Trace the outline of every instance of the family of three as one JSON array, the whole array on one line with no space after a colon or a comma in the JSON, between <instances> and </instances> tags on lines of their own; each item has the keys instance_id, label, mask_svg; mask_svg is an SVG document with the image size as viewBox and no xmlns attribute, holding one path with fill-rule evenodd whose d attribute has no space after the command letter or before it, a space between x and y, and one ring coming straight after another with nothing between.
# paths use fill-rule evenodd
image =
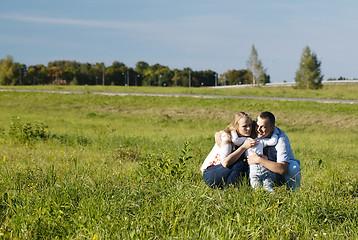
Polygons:
<instances>
[{"instance_id":1,"label":"family of three","mask_svg":"<svg viewBox=\"0 0 358 240\"><path fill-rule=\"evenodd\" d=\"M286 185L290 189L295 190L299 189L301 180L301 173L300 162L294 157L289 140L285 132L275 126L275 116L270 112L263 112L258 116L257 121L253 121L249 115L243 112L238 112L234 117L233 121L222 131L215 133L215 144L211 151L202 164L201 169L205 183L209 186L214 188L233 185L238 186L239 180L248 175L249 177L251 186L255 189L262 187L270 192L274 192L274 186Z\"/></svg>"}]
</instances>

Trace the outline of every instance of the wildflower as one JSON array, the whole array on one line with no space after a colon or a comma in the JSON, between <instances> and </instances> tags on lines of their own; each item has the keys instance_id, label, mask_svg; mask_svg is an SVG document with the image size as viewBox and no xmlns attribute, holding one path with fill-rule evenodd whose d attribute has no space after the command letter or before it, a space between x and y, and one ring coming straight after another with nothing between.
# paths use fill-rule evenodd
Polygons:
<instances>
[{"instance_id":1,"label":"wildflower","mask_svg":"<svg viewBox=\"0 0 358 240\"><path fill-rule=\"evenodd\" d=\"M99 239L98 238L97 233L95 233L92 239L93 240Z\"/></svg>"},{"instance_id":2,"label":"wildflower","mask_svg":"<svg viewBox=\"0 0 358 240\"><path fill-rule=\"evenodd\" d=\"M6 156L4 154L3 158L3 162L7 161L6 160Z\"/></svg>"}]
</instances>

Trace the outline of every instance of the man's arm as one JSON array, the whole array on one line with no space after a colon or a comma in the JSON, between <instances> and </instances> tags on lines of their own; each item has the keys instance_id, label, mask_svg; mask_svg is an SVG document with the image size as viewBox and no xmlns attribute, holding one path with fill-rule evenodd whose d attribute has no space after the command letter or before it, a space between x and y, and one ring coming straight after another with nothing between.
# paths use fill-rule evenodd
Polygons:
<instances>
[{"instance_id":1,"label":"man's arm","mask_svg":"<svg viewBox=\"0 0 358 240\"><path fill-rule=\"evenodd\" d=\"M261 157L256 153L252 151L250 151L251 153L251 155L247 157L248 161L248 164L251 165L259 164L264 167L271 171L282 175L286 173L288 169L288 163L286 162L279 162L279 163L272 161L268 160L266 156Z\"/></svg>"}]
</instances>

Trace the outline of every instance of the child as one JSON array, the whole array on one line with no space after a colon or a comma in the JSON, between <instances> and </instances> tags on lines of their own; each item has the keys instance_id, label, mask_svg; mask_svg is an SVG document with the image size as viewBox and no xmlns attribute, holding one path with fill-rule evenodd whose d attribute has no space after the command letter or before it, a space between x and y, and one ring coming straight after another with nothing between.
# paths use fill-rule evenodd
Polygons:
<instances>
[{"instance_id":1,"label":"child","mask_svg":"<svg viewBox=\"0 0 358 240\"><path fill-rule=\"evenodd\" d=\"M250 183L253 188L256 189L260 186L263 186L266 190L270 192L274 192L272 175L271 171L260 165L256 164L257 165L249 165L249 173ZM273 146L277 144L278 140L278 131L276 127L271 137L272 138L255 138L259 141L257 145L249 149L245 152L245 156L251 155L250 151L256 152L259 156L263 156L263 148L267 146ZM238 137L237 131L231 131L231 135L232 141L236 146L240 146L244 141L251 137Z\"/></svg>"}]
</instances>

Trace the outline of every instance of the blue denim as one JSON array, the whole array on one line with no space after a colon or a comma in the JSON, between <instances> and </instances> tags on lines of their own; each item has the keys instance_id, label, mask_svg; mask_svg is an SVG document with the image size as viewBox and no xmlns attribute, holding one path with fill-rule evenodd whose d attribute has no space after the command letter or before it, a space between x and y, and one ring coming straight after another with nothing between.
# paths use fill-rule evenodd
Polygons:
<instances>
[{"instance_id":1,"label":"blue denim","mask_svg":"<svg viewBox=\"0 0 358 240\"><path fill-rule=\"evenodd\" d=\"M249 173L250 183L253 188L256 189L261 186L266 190L270 192L274 192L273 185L272 172L270 171L266 168L260 165L250 165L249 168Z\"/></svg>"},{"instance_id":2,"label":"blue denim","mask_svg":"<svg viewBox=\"0 0 358 240\"><path fill-rule=\"evenodd\" d=\"M293 190L297 190L300 188L301 184L301 172L300 163L297 161L293 161L289 163L287 172L285 175L275 174L274 175L274 181L277 186L287 185L286 186L287 188Z\"/></svg>"},{"instance_id":3,"label":"blue denim","mask_svg":"<svg viewBox=\"0 0 358 240\"><path fill-rule=\"evenodd\" d=\"M239 160L230 166L226 168L222 165L221 164L219 165L211 166L204 171L203 174L203 179L208 186L212 188L221 188L225 186L228 187L231 185L236 186L238 186L238 182L241 177L245 176L245 173L247 176L248 170L248 166L247 162L242 160Z\"/></svg>"}]
</instances>

